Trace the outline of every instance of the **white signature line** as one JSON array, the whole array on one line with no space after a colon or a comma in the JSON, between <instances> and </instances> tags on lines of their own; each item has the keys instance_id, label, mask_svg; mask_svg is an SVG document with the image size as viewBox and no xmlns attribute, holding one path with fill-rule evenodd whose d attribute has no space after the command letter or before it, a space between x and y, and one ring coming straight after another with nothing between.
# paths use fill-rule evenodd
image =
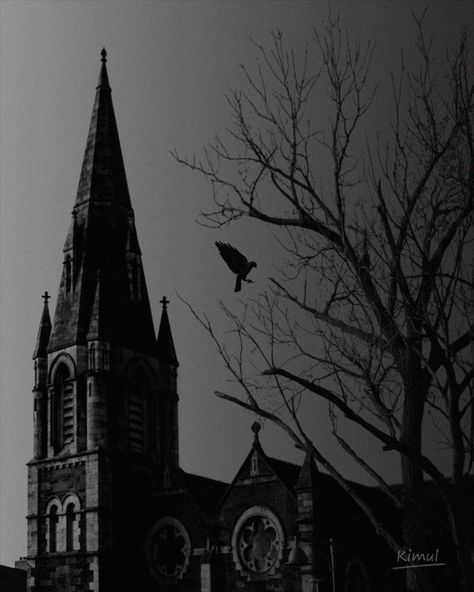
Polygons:
<instances>
[{"instance_id":1,"label":"white signature line","mask_svg":"<svg viewBox=\"0 0 474 592\"><path fill-rule=\"evenodd\" d=\"M445 563L427 563L425 564L414 564L405 566L393 567L392 570L403 570L415 568L426 567L444 566L447 564Z\"/></svg>"}]
</instances>

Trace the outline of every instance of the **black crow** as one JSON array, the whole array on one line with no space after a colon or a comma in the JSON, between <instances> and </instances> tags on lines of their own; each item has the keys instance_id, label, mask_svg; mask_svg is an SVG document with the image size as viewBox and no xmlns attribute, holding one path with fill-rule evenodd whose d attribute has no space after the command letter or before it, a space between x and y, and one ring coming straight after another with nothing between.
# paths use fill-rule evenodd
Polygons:
<instances>
[{"instance_id":1,"label":"black crow","mask_svg":"<svg viewBox=\"0 0 474 592\"><path fill-rule=\"evenodd\" d=\"M235 292L241 291L241 282L245 281L252 284L252 280L246 278L247 276L254 266L255 267L258 265L253 261L248 261L246 257L235 248L227 243L218 242L215 243L218 249L220 254L231 270L236 276Z\"/></svg>"}]
</instances>

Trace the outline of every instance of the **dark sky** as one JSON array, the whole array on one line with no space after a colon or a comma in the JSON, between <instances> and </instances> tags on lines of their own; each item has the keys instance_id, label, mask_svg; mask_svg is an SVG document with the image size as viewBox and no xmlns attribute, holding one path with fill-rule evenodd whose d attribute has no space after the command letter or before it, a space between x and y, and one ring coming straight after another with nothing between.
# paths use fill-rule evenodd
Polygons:
<instances>
[{"instance_id":1,"label":"dark sky","mask_svg":"<svg viewBox=\"0 0 474 592\"><path fill-rule=\"evenodd\" d=\"M421 13L426 2L154 2L86 1L64 2L1 1L1 69L0 73L1 111L1 301L0 564L10 564L26 551L26 463L32 456L32 355L45 289L51 293L53 310L62 266L62 250L75 197L100 62L99 53L103 45L107 48L109 73L124 158L153 311L158 322L162 295L171 299L169 311L179 362L181 466L196 473L230 481L247 453L252 439L250 427L255 418L214 397L214 390L233 391L212 344L176 296L176 290L199 311L206 312L220 330L224 330L217 303L219 298L229 305L234 301L233 280L216 253L214 240L230 241L260 261L255 285L245 287L244 299L262 290L274 267L270 236L257 225L243 222L222 232L207 230L195 222L200 212L211 206L210 188L202 179L179 166L169 155L172 148L190 156L230 122L225 93L244 84L240 64L252 64L257 52L249 39L268 44L271 30L280 27L289 43L300 50L331 12L340 12L345 24L354 32L377 43L372 76L381 83L381 97L388 96L389 72L397 69L402 48L410 60L415 32L411 11ZM429 2L427 22L439 49L453 44L464 24L472 29L473 2ZM263 447L272 455L297 462L301 459L285 436L267 424L262 433ZM312 415L314 437L332 459L339 459L337 448L327 442L327 414ZM395 459L383 459L386 478L397 479ZM380 452L361 440L361 452L376 462ZM380 100L376 119L381 121L390 107ZM338 460L351 479L360 477L355 469Z\"/></svg>"}]
</instances>

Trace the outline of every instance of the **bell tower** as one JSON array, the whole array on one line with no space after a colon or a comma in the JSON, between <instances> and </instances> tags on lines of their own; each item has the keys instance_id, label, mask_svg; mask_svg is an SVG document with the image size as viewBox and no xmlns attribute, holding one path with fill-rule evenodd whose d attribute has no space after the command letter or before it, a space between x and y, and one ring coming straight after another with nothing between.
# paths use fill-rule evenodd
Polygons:
<instances>
[{"instance_id":1,"label":"bell tower","mask_svg":"<svg viewBox=\"0 0 474 592\"><path fill-rule=\"evenodd\" d=\"M122 156L107 71L107 55L104 48L101 53L101 66L76 198L63 251L62 271L55 312L51 320L46 292L34 355L34 457L28 464L28 589L35 592L107 592L148 588L138 578L147 571L143 559L144 501L151 491L161 486L165 474L178 465L177 374L178 364L169 322L166 297L162 299L162 316L156 340L139 245Z\"/></svg>"}]
</instances>

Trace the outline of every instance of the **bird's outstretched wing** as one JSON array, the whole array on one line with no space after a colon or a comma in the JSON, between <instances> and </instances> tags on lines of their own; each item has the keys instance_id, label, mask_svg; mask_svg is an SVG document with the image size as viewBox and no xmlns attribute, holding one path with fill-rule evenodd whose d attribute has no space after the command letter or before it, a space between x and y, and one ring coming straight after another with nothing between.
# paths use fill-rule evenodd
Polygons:
<instances>
[{"instance_id":1,"label":"bird's outstretched wing","mask_svg":"<svg viewBox=\"0 0 474 592\"><path fill-rule=\"evenodd\" d=\"M248 261L246 257L235 248L227 243L223 243L218 241L214 244L216 244L220 254L231 270L233 272L237 274L241 273L248 268Z\"/></svg>"}]
</instances>

